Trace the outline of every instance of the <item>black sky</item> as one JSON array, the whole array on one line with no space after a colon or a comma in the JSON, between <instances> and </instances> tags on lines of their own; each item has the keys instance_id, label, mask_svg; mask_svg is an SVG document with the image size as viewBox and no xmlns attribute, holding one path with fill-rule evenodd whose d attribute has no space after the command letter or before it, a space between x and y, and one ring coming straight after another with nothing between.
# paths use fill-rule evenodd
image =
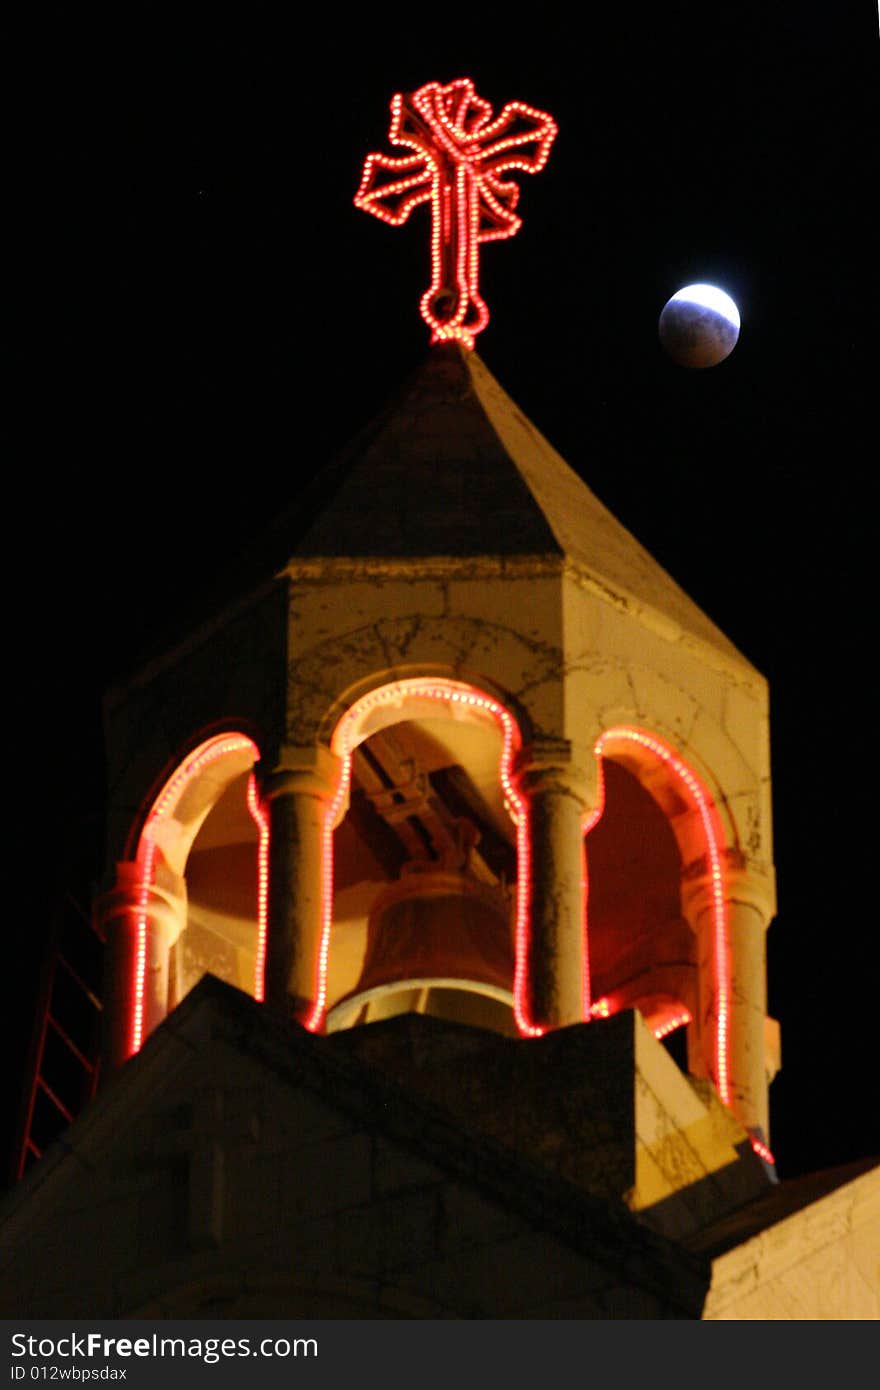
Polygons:
<instances>
[{"instance_id":1,"label":"black sky","mask_svg":"<svg viewBox=\"0 0 880 1390\"><path fill-rule=\"evenodd\" d=\"M385 147L391 93L468 74L496 108L516 97L553 113L561 129L545 171L522 182L523 228L516 240L484 249L481 282L493 318L477 349L508 392L598 494L770 679L779 916L768 937L770 1010L782 1021L784 1068L770 1095L774 1148L785 1176L880 1150L869 1097L878 1055L875 1012L878 916L873 895L874 514L867 495L876 455L876 327L866 308L876 284L872 184L878 60L876 5L789 4L759 7L607 7L371 9L364 19L240 6L237 13L142 6L108 29L65 10L46 13L40 84L16 130L35 191L19 205L29 244L21 275L34 347L17 349L35 386L8 547L30 546L9 584L10 636L27 677L15 723L26 819L22 853L38 862L16 926L21 970L7 982L20 1011L29 1010L37 942L63 875L56 866L101 822L100 693L141 659L179 611L381 405L428 349L416 302L427 283L427 209L397 231L359 213L351 203L365 153ZM655 322L667 297L686 282L718 282L741 306L742 339L723 367L694 373L672 366L658 347Z\"/></svg>"}]
</instances>

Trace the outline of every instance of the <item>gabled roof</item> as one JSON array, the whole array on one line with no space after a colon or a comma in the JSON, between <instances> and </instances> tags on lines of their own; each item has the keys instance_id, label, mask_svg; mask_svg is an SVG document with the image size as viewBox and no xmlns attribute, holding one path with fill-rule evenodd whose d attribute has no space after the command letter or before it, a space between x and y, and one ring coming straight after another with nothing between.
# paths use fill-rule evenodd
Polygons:
<instances>
[{"instance_id":1,"label":"gabled roof","mask_svg":"<svg viewBox=\"0 0 880 1390\"><path fill-rule=\"evenodd\" d=\"M114 1219L119 1188L155 1166L158 1156L183 1152L182 1099L197 1101L225 1080L229 1091L222 1110L223 1130L253 1141L254 1184L260 1181L256 1158L278 1142L269 1132L250 1130L249 1109L257 1092L268 1085L273 1101L267 1112L290 1135L303 1137L314 1102L341 1119L323 1128L334 1135L355 1131L378 1137L470 1189L553 1242L610 1270L612 1281L622 1279L657 1296L681 1316L698 1317L708 1280L707 1263L640 1225L624 1207L584 1191L487 1136L475 1132L424 1097L399 1086L328 1039L308 1033L298 1023L207 975L90 1105L1 1205L0 1285L26 1250L44 1246L47 1230L65 1259L70 1255L66 1230L68 1213L93 1214L95 1230ZM23 1296L9 1283L0 1305L7 1312ZM138 1251L108 1252L108 1278L115 1277L109 1261ZM259 1195L241 1192L240 1201L257 1202Z\"/></svg>"},{"instance_id":2,"label":"gabled roof","mask_svg":"<svg viewBox=\"0 0 880 1390\"><path fill-rule=\"evenodd\" d=\"M785 1180L738 1210L723 1217L684 1241L685 1247L696 1253L714 1258L748 1241L765 1229L785 1220L866 1174L880 1170L880 1156L874 1156L836 1167Z\"/></svg>"},{"instance_id":3,"label":"gabled roof","mask_svg":"<svg viewBox=\"0 0 880 1390\"><path fill-rule=\"evenodd\" d=\"M684 630L744 663L742 655L645 549L607 509L508 396L476 354L451 343L436 346L393 401L319 477L304 510L312 514L289 558L368 559L554 557L578 567L612 602L649 607Z\"/></svg>"}]
</instances>

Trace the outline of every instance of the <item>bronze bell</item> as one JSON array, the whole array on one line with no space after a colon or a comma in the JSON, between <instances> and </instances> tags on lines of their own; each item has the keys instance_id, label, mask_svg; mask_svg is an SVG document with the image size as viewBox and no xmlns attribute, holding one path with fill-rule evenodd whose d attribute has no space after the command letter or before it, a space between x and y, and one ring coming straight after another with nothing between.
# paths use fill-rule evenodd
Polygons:
<instances>
[{"instance_id":1,"label":"bronze bell","mask_svg":"<svg viewBox=\"0 0 880 1390\"><path fill-rule=\"evenodd\" d=\"M490 882L475 868L473 852L481 834L468 818L460 818L447 828L438 858L409 860L401 869L401 876L379 894L368 917L364 958L357 986L335 1004L327 1020L346 1018L343 1028L354 1023L351 1007L379 1005L381 1015L389 1003L393 1012L407 1012L406 994L414 990L436 1005L440 996L468 994L484 996L481 1026L486 1012L485 996L494 996L499 1031L506 1031L503 1017L512 999L514 972L513 916L510 893L501 879Z\"/></svg>"},{"instance_id":2,"label":"bronze bell","mask_svg":"<svg viewBox=\"0 0 880 1390\"><path fill-rule=\"evenodd\" d=\"M388 984L469 981L507 992L512 992L514 965L509 903L504 892L458 870L414 865L378 897L368 918L366 951L359 981L349 998Z\"/></svg>"}]
</instances>

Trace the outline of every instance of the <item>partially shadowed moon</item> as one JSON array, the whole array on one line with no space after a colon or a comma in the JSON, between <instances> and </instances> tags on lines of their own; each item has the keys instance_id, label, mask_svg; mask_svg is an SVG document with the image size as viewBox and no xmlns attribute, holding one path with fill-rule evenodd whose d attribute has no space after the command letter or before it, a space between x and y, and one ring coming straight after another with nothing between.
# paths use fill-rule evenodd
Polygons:
<instances>
[{"instance_id":1,"label":"partially shadowed moon","mask_svg":"<svg viewBox=\"0 0 880 1390\"><path fill-rule=\"evenodd\" d=\"M659 320L659 335L662 346L672 359L680 365L691 368L705 368L715 366L730 355L739 337L740 317L736 304L725 292L712 285L698 284L682 288L666 303Z\"/></svg>"}]
</instances>

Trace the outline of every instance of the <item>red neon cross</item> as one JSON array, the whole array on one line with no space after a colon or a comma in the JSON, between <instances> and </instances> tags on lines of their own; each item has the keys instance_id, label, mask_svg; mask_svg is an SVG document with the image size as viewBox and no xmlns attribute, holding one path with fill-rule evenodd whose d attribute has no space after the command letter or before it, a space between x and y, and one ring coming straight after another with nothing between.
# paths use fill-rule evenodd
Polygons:
<instances>
[{"instance_id":1,"label":"red neon cross","mask_svg":"<svg viewBox=\"0 0 880 1390\"><path fill-rule=\"evenodd\" d=\"M409 95L396 94L391 101L390 143L414 152L400 157L371 152L367 158L354 204L391 225L402 226L415 206L430 201L432 209L432 283L421 299L421 314L432 329L432 342L455 338L472 349L475 335L486 326L490 314L478 290L478 246L482 242L507 238L517 233L522 221L515 211L520 191L516 183L502 175L510 171L537 173L543 168L558 127L550 115L517 102L509 102L493 121L491 104L476 95L473 81L463 77L444 86L433 81Z\"/></svg>"}]
</instances>

